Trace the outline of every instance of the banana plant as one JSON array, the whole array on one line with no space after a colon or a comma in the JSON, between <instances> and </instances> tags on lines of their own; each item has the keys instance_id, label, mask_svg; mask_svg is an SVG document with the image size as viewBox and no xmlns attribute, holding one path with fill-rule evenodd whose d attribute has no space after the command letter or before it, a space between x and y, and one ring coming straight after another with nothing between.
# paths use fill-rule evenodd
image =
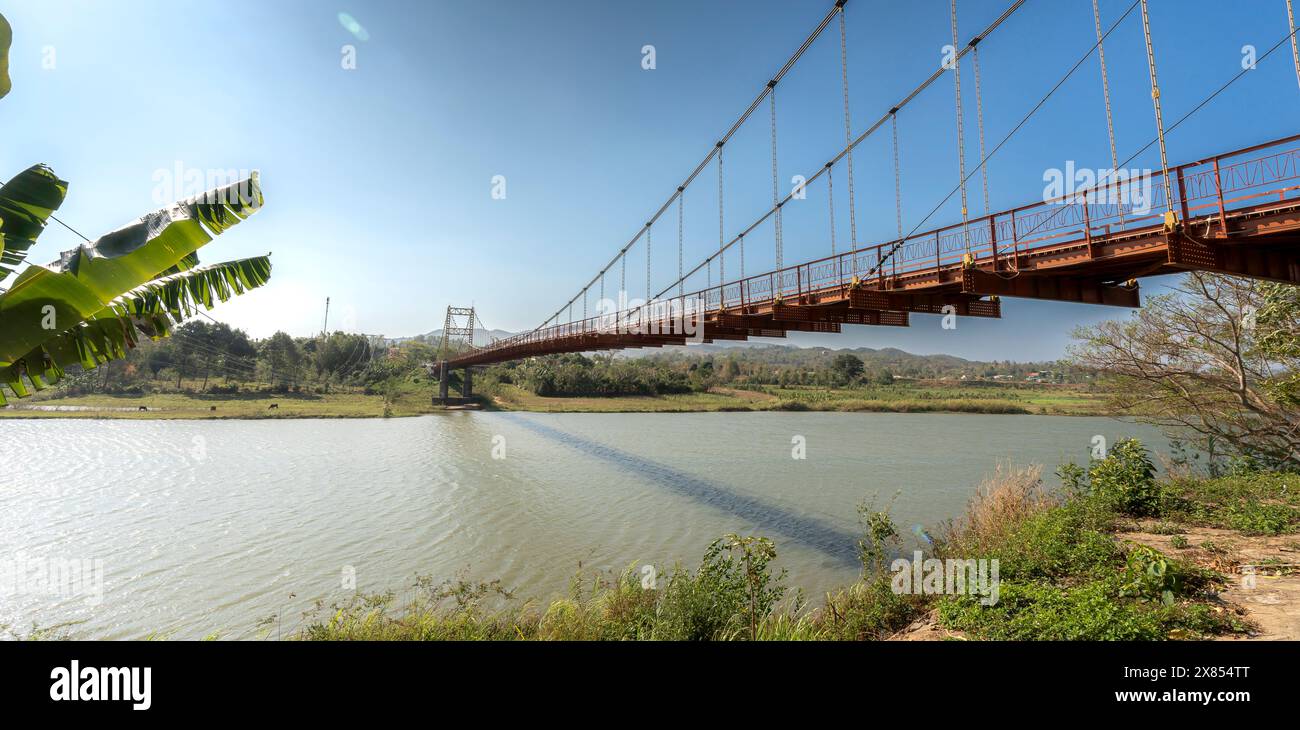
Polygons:
<instances>
[{"instance_id":1,"label":"banana plant","mask_svg":"<svg viewBox=\"0 0 1300 730\"><path fill-rule=\"evenodd\" d=\"M63 254L49 266L28 265L0 295L0 382L20 398L60 380L67 365L91 369L102 363L123 357L142 335L155 339L168 336L174 323L266 283L271 272L270 255L200 267L196 250L257 211L264 204L257 172L247 179L173 204ZM0 281L17 270L48 221L64 200L68 186L46 166L38 165L25 171L0 188ZM0 406L5 404L4 389L0 386Z\"/></svg>"},{"instance_id":2,"label":"banana plant","mask_svg":"<svg viewBox=\"0 0 1300 730\"><path fill-rule=\"evenodd\" d=\"M0 13L0 99L8 94L11 88L11 81L8 73L9 65L9 51L12 41L12 29L4 16Z\"/></svg>"}]
</instances>

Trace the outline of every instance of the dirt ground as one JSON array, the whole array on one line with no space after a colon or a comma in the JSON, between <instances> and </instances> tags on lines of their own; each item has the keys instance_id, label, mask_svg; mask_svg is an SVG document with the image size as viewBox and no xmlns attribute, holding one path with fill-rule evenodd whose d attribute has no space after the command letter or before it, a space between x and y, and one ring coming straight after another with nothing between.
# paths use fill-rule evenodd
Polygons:
<instances>
[{"instance_id":1,"label":"dirt ground","mask_svg":"<svg viewBox=\"0 0 1300 730\"><path fill-rule=\"evenodd\" d=\"M1257 626L1257 632L1247 636L1225 637L1225 640L1300 640L1300 539L1296 535L1266 536L1247 536L1231 530L1202 527L1184 527L1180 537L1186 540L1187 548L1177 548L1172 545L1175 535L1156 534L1148 531L1121 532L1116 537L1142 544L1222 573L1229 578L1227 587L1219 594L1221 599L1244 609L1249 620ZM1142 525L1143 530L1150 530L1154 523Z\"/></svg>"},{"instance_id":2,"label":"dirt ground","mask_svg":"<svg viewBox=\"0 0 1300 730\"><path fill-rule=\"evenodd\" d=\"M1300 538L1295 535L1269 536L1247 536L1231 530L1199 527L1181 527L1180 537L1186 540L1187 548L1173 547L1174 535L1159 534L1150 531L1156 522L1140 523L1141 530L1116 533L1117 539L1139 543L1224 574L1230 580L1218 598L1244 610L1246 618L1257 627L1251 634L1222 637L1221 640L1300 640ZM890 641L916 641L966 639L961 632L951 631L939 626L934 611L890 637Z\"/></svg>"}]
</instances>

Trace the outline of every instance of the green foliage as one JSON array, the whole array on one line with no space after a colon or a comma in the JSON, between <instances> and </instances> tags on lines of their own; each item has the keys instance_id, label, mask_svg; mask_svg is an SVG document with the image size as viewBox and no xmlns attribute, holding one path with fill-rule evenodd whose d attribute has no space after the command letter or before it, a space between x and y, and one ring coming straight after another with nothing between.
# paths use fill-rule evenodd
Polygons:
<instances>
[{"instance_id":1,"label":"green foliage","mask_svg":"<svg viewBox=\"0 0 1300 730\"><path fill-rule=\"evenodd\" d=\"M939 618L945 626L967 632L979 638L997 640L1158 640L1166 637L1158 614L1142 603L1115 601L1116 592L1115 579L1092 581L1067 589L1046 581L1012 582L1004 580L1000 587L1000 601L992 606L985 606L968 596L947 598L939 603Z\"/></svg>"},{"instance_id":2,"label":"green foliage","mask_svg":"<svg viewBox=\"0 0 1300 730\"><path fill-rule=\"evenodd\" d=\"M1135 544L1129 551L1119 593L1119 597L1132 597L1141 600L1158 600L1166 606L1173 605L1175 596L1182 588L1182 579L1178 570L1171 570L1169 561L1163 554L1151 548Z\"/></svg>"},{"instance_id":3,"label":"green foliage","mask_svg":"<svg viewBox=\"0 0 1300 730\"><path fill-rule=\"evenodd\" d=\"M889 573L880 573L827 596L825 606L820 615L820 623L825 629L827 638L852 641L881 640L894 634L922 616L929 608L930 596L908 593L896 593L892 590Z\"/></svg>"},{"instance_id":4,"label":"green foliage","mask_svg":"<svg viewBox=\"0 0 1300 730\"><path fill-rule=\"evenodd\" d=\"M1254 535L1277 535L1300 530L1300 475L1288 473L1269 473L1250 470L1233 475L1209 479L1188 478L1171 481L1167 487L1166 514L1172 518L1195 524L1232 529Z\"/></svg>"},{"instance_id":5,"label":"green foliage","mask_svg":"<svg viewBox=\"0 0 1300 730\"><path fill-rule=\"evenodd\" d=\"M858 508L859 518L865 529L863 536L859 539L858 546L859 557L866 577L887 575L886 564L891 554L897 552L901 541L896 525L892 520L888 506L883 510L875 510L873 500L860 504Z\"/></svg>"},{"instance_id":6,"label":"green foliage","mask_svg":"<svg viewBox=\"0 0 1300 730\"><path fill-rule=\"evenodd\" d=\"M1134 516L1152 516L1160 513L1162 492L1155 479L1155 468L1145 447L1136 439L1124 439L1115 444L1106 458L1093 462L1088 471L1089 482L1092 492L1105 504L1119 513Z\"/></svg>"},{"instance_id":7,"label":"green foliage","mask_svg":"<svg viewBox=\"0 0 1300 730\"><path fill-rule=\"evenodd\" d=\"M853 382L861 376L864 368L864 364L862 360L856 356L850 353L843 353L838 355L831 361L830 368L842 383L846 383Z\"/></svg>"},{"instance_id":8,"label":"green foliage","mask_svg":"<svg viewBox=\"0 0 1300 730\"><path fill-rule=\"evenodd\" d=\"M12 40L12 29L7 20L0 13L0 98L6 96L13 87L9 75L9 51Z\"/></svg>"},{"instance_id":9,"label":"green foliage","mask_svg":"<svg viewBox=\"0 0 1300 730\"><path fill-rule=\"evenodd\" d=\"M743 567L748 601L743 612L743 618L749 627L750 640L757 640L758 624L767 618L776 602L783 596L784 590L780 585L785 575L784 569L778 576L772 576L769 565L776 557L775 546L769 538L729 534L722 539L727 551L737 559Z\"/></svg>"},{"instance_id":10,"label":"green foliage","mask_svg":"<svg viewBox=\"0 0 1300 730\"><path fill-rule=\"evenodd\" d=\"M1278 504L1268 504L1253 500L1246 500L1224 506L1223 512L1227 526L1246 534L1259 535L1279 535L1292 530L1294 525L1300 521L1300 512L1290 506Z\"/></svg>"},{"instance_id":11,"label":"green foliage","mask_svg":"<svg viewBox=\"0 0 1300 730\"><path fill-rule=\"evenodd\" d=\"M766 619L785 590L780 586L785 574L771 575L769 566L776 553L770 541L763 538L745 538L729 535L710 544L696 574L674 571L657 607L654 638L674 640L707 640L757 635L756 624Z\"/></svg>"},{"instance_id":12,"label":"green foliage","mask_svg":"<svg viewBox=\"0 0 1300 730\"><path fill-rule=\"evenodd\" d=\"M685 369L671 369L659 367L644 359L617 358L611 355L584 356L580 354L550 356L497 366L488 371L489 376L500 382L512 383L543 397L656 395L691 392L696 387L706 387L703 376L693 380Z\"/></svg>"},{"instance_id":13,"label":"green foliage","mask_svg":"<svg viewBox=\"0 0 1300 730\"><path fill-rule=\"evenodd\" d=\"M970 597L945 598L939 605L939 619L945 626L968 632L975 637L992 640L1050 640L1123 641L1189 638L1243 631L1244 623L1230 615L1215 612L1210 606L1200 603L1177 603L1170 605L1150 601L1120 600L1122 577L1113 576L1067 587L1043 581L1019 582L1002 581L999 603L988 608Z\"/></svg>"},{"instance_id":14,"label":"green foliage","mask_svg":"<svg viewBox=\"0 0 1300 730\"><path fill-rule=\"evenodd\" d=\"M1263 355L1273 361L1293 362L1300 357L1300 287L1275 283L1263 283L1259 286L1263 301L1256 315L1256 346ZM1300 370L1283 370L1264 382L1265 391L1281 405L1300 408Z\"/></svg>"}]
</instances>

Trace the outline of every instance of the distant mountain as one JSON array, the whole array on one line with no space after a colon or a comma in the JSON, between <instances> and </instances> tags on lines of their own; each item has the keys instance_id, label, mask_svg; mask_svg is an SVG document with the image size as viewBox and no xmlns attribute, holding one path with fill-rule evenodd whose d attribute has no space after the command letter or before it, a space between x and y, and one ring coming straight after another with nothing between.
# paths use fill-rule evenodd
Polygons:
<instances>
[{"instance_id":1,"label":"distant mountain","mask_svg":"<svg viewBox=\"0 0 1300 730\"><path fill-rule=\"evenodd\" d=\"M852 348L804 347L763 343L753 343L746 347L707 345L657 350L630 350L628 355L668 360L708 358L713 360L728 359L777 367L786 366L814 368L826 366L836 356L849 353L861 359L868 371L889 371L896 375L911 377L991 377L998 374L1028 375L1040 371L1055 371L1064 367L1058 362L981 362L945 354L919 355L892 347L876 349L865 347Z\"/></svg>"},{"instance_id":2,"label":"distant mountain","mask_svg":"<svg viewBox=\"0 0 1300 730\"><path fill-rule=\"evenodd\" d=\"M502 339L512 336L517 333L496 329L486 330L477 327L474 332L474 343L481 346L495 339ZM393 344L415 340L436 343L441 341L444 332L441 328L425 334L409 337L390 338L389 342Z\"/></svg>"},{"instance_id":3,"label":"distant mountain","mask_svg":"<svg viewBox=\"0 0 1300 730\"><path fill-rule=\"evenodd\" d=\"M658 349L640 348L612 351L613 356L621 358L641 358L690 359L722 356L779 366L812 366L823 364L840 354L849 353L858 356L869 370L889 370L897 374L934 375L989 374L1006 371L1017 372L1060 367L1057 362L988 362L969 360L948 354L919 355L891 347L879 348L859 347L855 348L803 347L760 342L715 342L715 343ZM518 333L497 329L487 330L475 329L474 342L481 347L493 339L502 339ZM423 335L390 339L390 344L416 340L437 344L442 338L442 328Z\"/></svg>"}]
</instances>

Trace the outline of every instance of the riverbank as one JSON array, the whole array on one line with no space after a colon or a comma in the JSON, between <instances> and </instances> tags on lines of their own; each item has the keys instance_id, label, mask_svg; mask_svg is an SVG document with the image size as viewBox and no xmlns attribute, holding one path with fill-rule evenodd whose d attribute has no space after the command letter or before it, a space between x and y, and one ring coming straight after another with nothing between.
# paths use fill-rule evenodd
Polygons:
<instances>
[{"instance_id":1,"label":"riverbank","mask_svg":"<svg viewBox=\"0 0 1300 730\"><path fill-rule=\"evenodd\" d=\"M853 388L777 387L734 388L717 386L706 392L641 396L593 397L540 397L512 384L493 384L479 400L486 409L549 413L608 413L766 411L833 411L837 412L958 413L1108 416L1104 395L1076 386L1021 384L958 385L939 383L902 383L894 385ZM365 418L413 416L443 411L431 402L436 391L432 382L409 383L386 396L355 389L336 389L330 393L274 392L264 388L231 394L189 391L142 394L99 394L34 397L0 409L0 418L241 419L286 418Z\"/></svg>"},{"instance_id":2,"label":"riverbank","mask_svg":"<svg viewBox=\"0 0 1300 730\"><path fill-rule=\"evenodd\" d=\"M167 393L144 395L84 395L19 402L0 410L0 418L67 418L187 420L210 419L341 418L372 418L420 415L434 411L427 396L418 397L407 395L388 401L382 396L348 392L323 394L258 392L235 394Z\"/></svg>"},{"instance_id":3,"label":"riverbank","mask_svg":"<svg viewBox=\"0 0 1300 730\"><path fill-rule=\"evenodd\" d=\"M398 607L393 593L361 596L346 604L333 606L295 635L306 640L573 640L682 639L836 640L925 639L1056 640L1284 639L1300 634L1300 578L1294 556L1300 553L1300 475L1257 473L1214 479L1182 478L1157 482L1147 453L1135 442L1120 442L1109 457L1083 470L1070 470L1066 494L1047 494L1037 469L1002 469L978 490L964 516L923 537L925 559L998 562L992 586L980 579L981 591L944 589L941 578L938 593L911 589L912 567L890 558L910 554L887 512L863 508L862 580L828 595L814 608L793 597L772 565L778 547L761 538L729 535L710 545L696 570L630 568L621 575L576 575L568 596L548 601L521 600L498 581L418 581L413 599Z\"/></svg>"},{"instance_id":4,"label":"riverbank","mask_svg":"<svg viewBox=\"0 0 1300 730\"><path fill-rule=\"evenodd\" d=\"M500 409L542 412L697 412L720 411L806 411L915 413L930 412L1041 415L1108 416L1114 414L1107 408L1105 394L1095 393L1079 386L1016 384L961 385L936 382L907 382L894 385L844 388L754 386L750 387L713 387L709 392L650 396L597 397L540 397L514 385L498 384L492 393L492 403Z\"/></svg>"}]
</instances>

